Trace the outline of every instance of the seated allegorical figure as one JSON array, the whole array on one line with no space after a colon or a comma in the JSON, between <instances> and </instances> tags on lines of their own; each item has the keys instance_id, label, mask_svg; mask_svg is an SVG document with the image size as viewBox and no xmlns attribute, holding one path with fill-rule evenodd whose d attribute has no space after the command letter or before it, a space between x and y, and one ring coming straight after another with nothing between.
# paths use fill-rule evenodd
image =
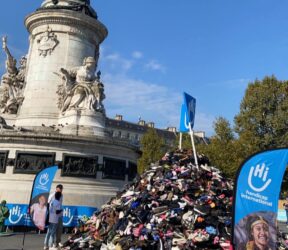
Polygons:
<instances>
[{"instance_id":1,"label":"seated allegorical figure","mask_svg":"<svg viewBox=\"0 0 288 250\"><path fill-rule=\"evenodd\" d=\"M100 82L100 78L95 76L96 64L96 60L92 57L85 57L82 66L69 70L63 68L59 69L63 76L64 84L58 89L58 93L62 99L59 104L62 113L65 113L65 111L73 109L82 110L92 110L97 111L104 112L104 107L101 101L105 98L104 91L104 85Z\"/></svg>"}]
</instances>

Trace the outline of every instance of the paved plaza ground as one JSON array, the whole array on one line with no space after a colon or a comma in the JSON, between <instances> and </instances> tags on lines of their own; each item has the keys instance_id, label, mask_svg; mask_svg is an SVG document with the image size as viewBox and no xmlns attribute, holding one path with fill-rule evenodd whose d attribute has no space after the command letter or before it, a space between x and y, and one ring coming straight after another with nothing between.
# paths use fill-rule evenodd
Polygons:
<instances>
[{"instance_id":1,"label":"paved plaza ground","mask_svg":"<svg viewBox=\"0 0 288 250\"><path fill-rule=\"evenodd\" d=\"M9 236L1 236L0 239L0 250L22 250L23 240L23 233L16 233ZM24 249L27 250L43 250L45 234L29 233L25 235L25 242ZM62 240L64 241L68 239L68 234L63 234Z\"/></svg>"},{"instance_id":2,"label":"paved plaza ground","mask_svg":"<svg viewBox=\"0 0 288 250\"><path fill-rule=\"evenodd\" d=\"M0 250L22 250L23 234L24 233L16 233L9 236L4 236L0 237ZM43 244L45 236L45 234L29 233L27 233L25 239L25 243L24 250L42 250L43 248ZM281 232L287 232L288 234L288 229L285 223L281 222L280 221L278 225ZM63 234L62 240L64 241L68 239L68 234Z\"/></svg>"}]
</instances>

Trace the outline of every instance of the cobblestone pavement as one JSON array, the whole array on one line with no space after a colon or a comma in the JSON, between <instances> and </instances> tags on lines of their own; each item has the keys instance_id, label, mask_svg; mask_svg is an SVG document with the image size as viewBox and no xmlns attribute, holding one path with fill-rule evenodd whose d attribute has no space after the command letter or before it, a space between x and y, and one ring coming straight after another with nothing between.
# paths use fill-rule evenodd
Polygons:
<instances>
[{"instance_id":1,"label":"cobblestone pavement","mask_svg":"<svg viewBox=\"0 0 288 250\"><path fill-rule=\"evenodd\" d=\"M24 233L16 233L9 236L4 236L0 237L0 250L22 250L23 234ZM25 241L24 250L42 250L43 248L43 244L45 236L45 234L28 233L27 235L26 233ZM280 231L283 232L287 232L288 234L288 229L287 225L283 222L279 222L278 225ZM68 238L68 234L63 234L62 236L62 240L64 241Z\"/></svg>"},{"instance_id":2,"label":"cobblestone pavement","mask_svg":"<svg viewBox=\"0 0 288 250\"><path fill-rule=\"evenodd\" d=\"M23 234L24 233L14 233L16 234L12 234L9 236L1 236L0 239L0 250L22 250ZM26 233L25 241L24 250L43 250L43 244L45 236L45 234L28 233L27 235ZM65 241L68 237L69 236L64 234L63 236L62 234L62 240Z\"/></svg>"},{"instance_id":3,"label":"cobblestone pavement","mask_svg":"<svg viewBox=\"0 0 288 250\"><path fill-rule=\"evenodd\" d=\"M288 233L288 224L287 226L285 222L278 222L278 227L281 232L283 232Z\"/></svg>"}]
</instances>

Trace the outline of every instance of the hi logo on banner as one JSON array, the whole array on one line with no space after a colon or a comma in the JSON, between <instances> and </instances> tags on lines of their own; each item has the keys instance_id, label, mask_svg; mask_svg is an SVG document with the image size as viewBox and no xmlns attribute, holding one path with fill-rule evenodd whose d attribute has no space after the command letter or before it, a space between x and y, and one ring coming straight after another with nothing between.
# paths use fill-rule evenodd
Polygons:
<instances>
[{"instance_id":1,"label":"hi logo on banner","mask_svg":"<svg viewBox=\"0 0 288 250\"><path fill-rule=\"evenodd\" d=\"M15 206L14 206L10 209L9 222L14 225L18 224L20 222L24 215L21 211L21 207L17 205Z\"/></svg>"},{"instance_id":2,"label":"hi logo on banner","mask_svg":"<svg viewBox=\"0 0 288 250\"><path fill-rule=\"evenodd\" d=\"M74 217L72 212L70 208L66 207L65 209L64 207L63 214L63 225L66 226L70 226L71 222L72 224L73 218Z\"/></svg>"},{"instance_id":3,"label":"hi logo on banner","mask_svg":"<svg viewBox=\"0 0 288 250\"><path fill-rule=\"evenodd\" d=\"M45 173L41 175L39 179L39 183L41 186L45 186L49 181L49 175L46 173Z\"/></svg>"},{"instance_id":4,"label":"hi logo on banner","mask_svg":"<svg viewBox=\"0 0 288 250\"><path fill-rule=\"evenodd\" d=\"M252 190L256 191L257 192L261 192L265 190L268 187L272 180L270 179L267 180L269 170L268 166L267 168L264 162L261 166L260 164L256 165L256 167L252 166L250 169L248 179L248 184ZM259 185L260 182L260 187L254 187L256 186L252 183L256 181L257 181L258 185Z\"/></svg>"}]
</instances>

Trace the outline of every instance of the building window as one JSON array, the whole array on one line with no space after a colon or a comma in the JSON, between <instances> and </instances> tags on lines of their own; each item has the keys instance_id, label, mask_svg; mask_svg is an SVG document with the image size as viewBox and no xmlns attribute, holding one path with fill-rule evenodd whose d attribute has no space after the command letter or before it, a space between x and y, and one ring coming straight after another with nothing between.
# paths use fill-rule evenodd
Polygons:
<instances>
[{"instance_id":1,"label":"building window","mask_svg":"<svg viewBox=\"0 0 288 250\"><path fill-rule=\"evenodd\" d=\"M139 135L137 134L135 134L135 141L139 141Z\"/></svg>"}]
</instances>

